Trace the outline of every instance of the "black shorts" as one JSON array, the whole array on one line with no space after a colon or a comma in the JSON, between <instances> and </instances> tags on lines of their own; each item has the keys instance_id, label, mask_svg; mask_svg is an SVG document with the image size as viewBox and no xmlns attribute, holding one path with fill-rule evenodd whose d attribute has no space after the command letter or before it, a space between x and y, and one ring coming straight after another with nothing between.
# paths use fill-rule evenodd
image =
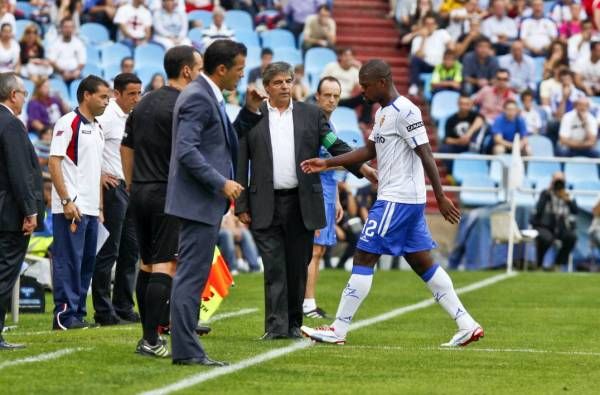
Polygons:
<instances>
[{"instance_id":1,"label":"black shorts","mask_svg":"<svg viewBox=\"0 0 600 395\"><path fill-rule=\"evenodd\" d=\"M164 213L167 183L158 183L138 184L134 183L131 188L130 205L135 223L140 253L143 264L153 264L173 261L177 259L180 224L179 218Z\"/></svg>"}]
</instances>

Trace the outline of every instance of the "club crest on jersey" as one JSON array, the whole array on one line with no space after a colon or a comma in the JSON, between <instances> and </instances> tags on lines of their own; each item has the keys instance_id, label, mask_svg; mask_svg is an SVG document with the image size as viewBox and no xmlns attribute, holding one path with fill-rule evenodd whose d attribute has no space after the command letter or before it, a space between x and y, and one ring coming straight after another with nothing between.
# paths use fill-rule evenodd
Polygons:
<instances>
[{"instance_id":1,"label":"club crest on jersey","mask_svg":"<svg viewBox=\"0 0 600 395\"><path fill-rule=\"evenodd\" d=\"M384 114L381 118L380 123L379 121L379 126L382 127L382 126L385 121L385 116Z\"/></svg>"}]
</instances>

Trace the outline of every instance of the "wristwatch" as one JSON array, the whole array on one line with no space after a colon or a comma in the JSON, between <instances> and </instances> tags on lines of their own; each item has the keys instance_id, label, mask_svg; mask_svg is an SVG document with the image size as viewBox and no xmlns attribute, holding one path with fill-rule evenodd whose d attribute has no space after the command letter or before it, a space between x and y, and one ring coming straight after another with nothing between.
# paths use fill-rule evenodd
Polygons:
<instances>
[{"instance_id":1,"label":"wristwatch","mask_svg":"<svg viewBox=\"0 0 600 395\"><path fill-rule=\"evenodd\" d=\"M67 205L68 203L72 202L71 198L64 198L66 199L61 199L61 204L63 207Z\"/></svg>"}]
</instances>

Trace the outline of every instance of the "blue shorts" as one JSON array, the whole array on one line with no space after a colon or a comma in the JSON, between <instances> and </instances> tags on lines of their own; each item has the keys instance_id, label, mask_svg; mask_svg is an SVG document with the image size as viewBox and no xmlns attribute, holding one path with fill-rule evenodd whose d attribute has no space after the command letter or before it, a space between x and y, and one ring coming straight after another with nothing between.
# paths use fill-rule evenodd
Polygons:
<instances>
[{"instance_id":1,"label":"blue shorts","mask_svg":"<svg viewBox=\"0 0 600 395\"><path fill-rule=\"evenodd\" d=\"M335 204L325 203L326 227L322 228L319 235L314 237L314 244L325 246L334 246L337 242L336 232L335 213L336 209Z\"/></svg>"},{"instance_id":2,"label":"blue shorts","mask_svg":"<svg viewBox=\"0 0 600 395\"><path fill-rule=\"evenodd\" d=\"M437 247L431 236L426 223L424 212L425 204L408 204L398 203L381 200L377 200L370 210L366 221L357 244L357 248L368 253L398 256L421 251L428 251Z\"/></svg>"}]
</instances>

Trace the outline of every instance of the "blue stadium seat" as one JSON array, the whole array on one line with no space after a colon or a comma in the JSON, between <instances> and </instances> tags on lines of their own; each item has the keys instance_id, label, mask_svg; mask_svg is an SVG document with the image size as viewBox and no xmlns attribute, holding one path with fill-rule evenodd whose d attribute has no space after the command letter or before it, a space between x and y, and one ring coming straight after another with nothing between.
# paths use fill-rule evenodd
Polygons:
<instances>
[{"instance_id":1,"label":"blue stadium seat","mask_svg":"<svg viewBox=\"0 0 600 395\"><path fill-rule=\"evenodd\" d=\"M90 45L96 45L103 44L110 41L109 33L108 29L104 26L100 24L96 23L86 23L80 26L80 35L84 42Z\"/></svg>"},{"instance_id":2,"label":"blue stadium seat","mask_svg":"<svg viewBox=\"0 0 600 395\"><path fill-rule=\"evenodd\" d=\"M460 192L460 201L463 206L488 206L497 204L500 201L496 192L487 192L465 191ZM462 186L477 187L491 187L489 188L497 187L497 184L487 176L481 176L476 178L465 180Z\"/></svg>"},{"instance_id":3,"label":"blue stadium seat","mask_svg":"<svg viewBox=\"0 0 600 395\"><path fill-rule=\"evenodd\" d=\"M466 159L458 158L454 160L453 166L453 170L452 174L454 178L458 183L462 184L468 180L480 178L489 179L489 166L487 162L482 160ZM465 153L466 156L468 153Z\"/></svg>"},{"instance_id":4,"label":"blue stadium seat","mask_svg":"<svg viewBox=\"0 0 600 395\"><path fill-rule=\"evenodd\" d=\"M303 32L301 32L298 37L297 44L298 48L302 48L303 46L304 40L304 36Z\"/></svg>"},{"instance_id":5,"label":"blue stadium seat","mask_svg":"<svg viewBox=\"0 0 600 395\"><path fill-rule=\"evenodd\" d=\"M353 109L345 107L339 107L331 114L331 120L336 130L348 130L355 131L361 133L358 125L358 119L356 113Z\"/></svg>"},{"instance_id":6,"label":"blue stadium seat","mask_svg":"<svg viewBox=\"0 0 600 395\"><path fill-rule=\"evenodd\" d=\"M590 182L600 182L600 179L598 175L598 166L594 163L565 163L564 168L565 177L568 183L583 182L587 181Z\"/></svg>"},{"instance_id":7,"label":"blue stadium seat","mask_svg":"<svg viewBox=\"0 0 600 395\"><path fill-rule=\"evenodd\" d=\"M260 59L261 48L256 46L248 46L247 48L246 67L249 70L260 65L261 60Z\"/></svg>"},{"instance_id":8,"label":"blue stadium seat","mask_svg":"<svg viewBox=\"0 0 600 395\"><path fill-rule=\"evenodd\" d=\"M600 96L594 96L590 97L590 99L594 105L595 104L596 106L600 106Z\"/></svg>"},{"instance_id":9,"label":"blue stadium seat","mask_svg":"<svg viewBox=\"0 0 600 395\"><path fill-rule=\"evenodd\" d=\"M230 10L225 13L225 24L230 28L234 30L247 30L254 31L254 26L253 21L251 16L248 12L240 10Z\"/></svg>"},{"instance_id":10,"label":"blue stadium seat","mask_svg":"<svg viewBox=\"0 0 600 395\"><path fill-rule=\"evenodd\" d=\"M104 65L103 71L104 79L109 80L113 80L121 71L120 65L119 63L115 63L105 66Z\"/></svg>"},{"instance_id":11,"label":"blue stadium seat","mask_svg":"<svg viewBox=\"0 0 600 395\"><path fill-rule=\"evenodd\" d=\"M26 20L30 19L31 15L36 8L36 7L32 6L29 2L25 1L17 1L16 4L16 10L20 10L23 14L23 18ZM17 41L19 41L21 37L17 37Z\"/></svg>"},{"instance_id":12,"label":"blue stadium seat","mask_svg":"<svg viewBox=\"0 0 600 395\"><path fill-rule=\"evenodd\" d=\"M560 162L529 161L527 165L527 178L535 184L535 188L539 190L544 189L548 187L549 181L554 173L561 170Z\"/></svg>"},{"instance_id":13,"label":"blue stadium seat","mask_svg":"<svg viewBox=\"0 0 600 395\"><path fill-rule=\"evenodd\" d=\"M600 192L596 194L579 194L575 193L573 194L576 200L578 207L590 213L598 201L598 196ZM573 189L577 190L592 191L600 191L600 183L599 179L594 181L578 181L572 184Z\"/></svg>"},{"instance_id":14,"label":"blue stadium seat","mask_svg":"<svg viewBox=\"0 0 600 395\"><path fill-rule=\"evenodd\" d=\"M533 135L528 137L528 142L531 152L532 156L543 156L550 157L554 156L554 148L551 140L545 136L539 135Z\"/></svg>"},{"instance_id":15,"label":"blue stadium seat","mask_svg":"<svg viewBox=\"0 0 600 395\"><path fill-rule=\"evenodd\" d=\"M423 83L423 92L424 98L428 101L430 101L432 97L431 86L432 73L421 73L420 75L419 73L419 78Z\"/></svg>"},{"instance_id":16,"label":"blue stadium seat","mask_svg":"<svg viewBox=\"0 0 600 395\"><path fill-rule=\"evenodd\" d=\"M144 64L142 66L136 67L135 73L139 77L142 82L142 87L144 87L151 82L154 75L158 73L162 74L166 82L166 78L167 78L162 65L158 65L154 63Z\"/></svg>"},{"instance_id":17,"label":"blue stadium seat","mask_svg":"<svg viewBox=\"0 0 600 395\"><path fill-rule=\"evenodd\" d=\"M150 64L154 65L157 64L162 66L165 53L164 48L156 44L148 43L139 46L135 48L134 53L134 59L136 64L146 66Z\"/></svg>"},{"instance_id":18,"label":"blue stadium seat","mask_svg":"<svg viewBox=\"0 0 600 395\"><path fill-rule=\"evenodd\" d=\"M318 84L321 78L321 72L310 72L306 73L307 77L308 77L309 89L310 94L314 94L317 90Z\"/></svg>"},{"instance_id":19,"label":"blue stadium seat","mask_svg":"<svg viewBox=\"0 0 600 395\"><path fill-rule=\"evenodd\" d=\"M187 35L190 40L194 43L198 44L202 43L203 35L202 30L203 32L203 28L197 27L196 27L189 30Z\"/></svg>"},{"instance_id":20,"label":"blue stadium seat","mask_svg":"<svg viewBox=\"0 0 600 395\"><path fill-rule=\"evenodd\" d=\"M250 30L239 30L235 29L235 37L236 41L242 43L247 47L260 47L260 42L258 34L254 31Z\"/></svg>"},{"instance_id":21,"label":"blue stadium seat","mask_svg":"<svg viewBox=\"0 0 600 395\"><path fill-rule=\"evenodd\" d=\"M365 146L365 142L362 133L358 131L352 130L338 130L336 134L338 138L343 141L351 147L355 149Z\"/></svg>"},{"instance_id":22,"label":"blue stadium seat","mask_svg":"<svg viewBox=\"0 0 600 395\"><path fill-rule=\"evenodd\" d=\"M262 47L268 47L272 49L276 52L275 48L285 47L292 48L296 48L295 38L292 33L286 30L280 29L275 29L263 32L261 35L262 43Z\"/></svg>"},{"instance_id":23,"label":"blue stadium seat","mask_svg":"<svg viewBox=\"0 0 600 395\"><path fill-rule=\"evenodd\" d=\"M535 70L535 82L538 83L542 81L543 77L543 73L545 58L543 57L534 57L533 60L534 60Z\"/></svg>"},{"instance_id":24,"label":"blue stadium seat","mask_svg":"<svg viewBox=\"0 0 600 395\"><path fill-rule=\"evenodd\" d=\"M510 167L511 159L511 154L505 154L496 156L501 160L500 161L496 160L490 160L490 170L489 177L494 181L498 183L502 183L503 175L503 171L504 167Z\"/></svg>"},{"instance_id":25,"label":"blue stadium seat","mask_svg":"<svg viewBox=\"0 0 600 395\"><path fill-rule=\"evenodd\" d=\"M314 47L316 48L311 48L306 52L305 57L304 66L305 64L305 73L315 73L320 75L324 68L328 63L335 62L337 59L336 53L332 50L328 48L322 48Z\"/></svg>"},{"instance_id":26,"label":"blue stadium seat","mask_svg":"<svg viewBox=\"0 0 600 395\"><path fill-rule=\"evenodd\" d=\"M86 64L83 69L82 72L82 77L84 78L92 74L101 77L103 76L103 72L101 68L96 64L94 63L86 62Z\"/></svg>"},{"instance_id":27,"label":"blue stadium seat","mask_svg":"<svg viewBox=\"0 0 600 395\"><path fill-rule=\"evenodd\" d=\"M225 108L226 106L226 112L229 119L232 123L235 121L238 115L241 110L241 106L237 105L226 103Z\"/></svg>"},{"instance_id":28,"label":"blue stadium seat","mask_svg":"<svg viewBox=\"0 0 600 395\"><path fill-rule=\"evenodd\" d=\"M35 88L35 84L30 80L25 78L22 79L24 86L25 90L29 93L29 98L31 98L31 94L32 95Z\"/></svg>"},{"instance_id":29,"label":"blue stadium seat","mask_svg":"<svg viewBox=\"0 0 600 395\"><path fill-rule=\"evenodd\" d=\"M130 48L120 43L115 43L110 45L104 46L101 49L101 53L102 65L107 66L113 64L119 64L123 58L127 57L132 55Z\"/></svg>"},{"instance_id":30,"label":"blue stadium seat","mask_svg":"<svg viewBox=\"0 0 600 395\"><path fill-rule=\"evenodd\" d=\"M78 106L77 95L77 90L81 82L81 78L76 80L72 81L69 87L71 108L74 108Z\"/></svg>"},{"instance_id":31,"label":"blue stadium seat","mask_svg":"<svg viewBox=\"0 0 600 395\"><path fill-rule=\"evenodd\" d=\"M202 10L194 10L187 14L188 18L188 21L191 23L196 21L200 21L202 24L202 28L208 28L212 23L212 13L208 11Z\"/></svg>"},{"instance_id":32,"label":"blue stadium seat","mask_svg":"<svg viewBox=\"0 0 600 395\"><path fill-rule=\"evenodd\" d=\"M293 48L277 47L279 48L274 49L274 53L273 60L275 62L283 61L295 66L299 64L303 64L302 54L300 50Z\"/></svg>"},{"instance_id":33,"label":"blue stadium seat","mask_svg":"<svg viewBox=\"0 0 600 395\"><path fill-rule=\"evenodd\" d=\"M51 92L60 96L63 101L69 102L70 98L70 97L67 86L64 81L60 78L51 78L50 80L49 78Z\"/></svg>"},{"instance_id":34,"label":"blue stadium seat","mask_svg":"<svg viewBox=\"0 0 600 395\"><path fill-rule=\"evenodd\" d=\"M86 48L86 63L92 63L96 65L100 65L101 64L100 51L97 47L87 45Z\"/></svg>"},{"instance_id":35,"label":"blue stadium seat","mask_svg":"<svg viewBox=\"0 0 600 395\"><path fill-rule=\"evenodd\" d=\"M434 119L438 120L450 117L452 115L458 111L458 99L460 95L458 92L450 91L442 91L433 95L431 103L431 115Z\"/></svg>"}]
</instances>

